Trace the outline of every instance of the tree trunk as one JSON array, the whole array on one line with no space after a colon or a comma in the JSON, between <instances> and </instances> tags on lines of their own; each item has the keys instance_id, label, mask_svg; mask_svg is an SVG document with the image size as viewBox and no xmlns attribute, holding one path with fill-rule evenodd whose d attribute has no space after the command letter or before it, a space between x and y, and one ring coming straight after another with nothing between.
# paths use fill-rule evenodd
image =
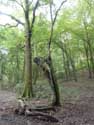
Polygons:
<instances>
[{"instance_id":1,"label":"tree trunk","mask_svg":"<svg viewBox=\"0 0 94 125\"><path fill-rule=\"evenodd\" d=\"M70 56L70 60L72 68L73 76L75 81L77 82L77 74L74 61Z\"/></svg>"},{"instance_id":2,"label":"tree trunk","mask_svg":"<svg viewBox=\"0 0 94 125\"><path fill-rule=\"evenodd\" d=\"M66 48L66 46L62 44L61 50L62 49L62 51L65 53L66 56L66 65L67 65L68 76L71 78L72 75L71 74L73 74L74 80L77 81L76 68L75 68L75 65L73 60L71 56L71 51L69 49ZM72 67L72 71L71 71L70 66ZM69 50L69 53L68 50ZM72 73L71 73L72 72Z\"/></svg>"},{"instance_id":3,"label":"tree trunk","mask_svg":"<svg viewBox=\"0 0 94 125\"><path fill-rule=\"evenodd\" d=\"M31 46L31 35L32 37L31 33L32 33L30 25L30 22L29 15L30 17L29 12L29 1L27 0L25 0L25 71L24 76L25 80L24 78L25 82L24 91L22 97L25 97L30 98L32 95L32 54L31 51L32 53Z\"/></svg>"},{"instance_id":4,"label":"tree trunk","mask_svg":"<svg viewBox=\"0 0 94 125\"><path fill-rule=\"evenodd\" d=\"M53 88L54 86L54 97L55 95L54 105L59 106L60 104L60 98L59 89L55 75L53 66L52 62L51 51L51 47L53 36L54 26L59 12L62 6L66 1L67 0L63 1L62 1L58 9L56 10L54 18L53 19L52 5L52 1L50 1L50 10L51 24L51 28L49 40L48 45L48 55L50 59L50 64L49 64L51 73Z\"/></svg>"},{"instance_id":5,"label":"tree trunk","mask_svg":"<svg viewBox=\"0 0 94 125\"><path fill-rule=\"evenodd\" d=\"M64 64L65 76L65 80L69 80L69 74L67 68L66 61L66 57L62 49L63 60Z\"/></svg>"},{"instance_id":6,"label":"tree trunk","mask_svg":"<svg viewBox=\"0 0 94 125\"><path fill-rule=\"evenodd\" d=\"M59 88L55 74L53 66L51 56L50 59L50 65L48 66L50 66L51 80L52 83L51 84L53 85L54 99L52 105L55 106L60 106L60 97Z\"/></svg>"},{"instance_id":7,"label":"tree trunk","mask_svg":"<svg viewBox=\"0 0 94 125\"><path fill-rule=\"evenodd\" d=\"M88 70L89 78L92 78L92 73L90 65L89 60L88 48L85 43L85 40L84 42L84 46L86 57Z\"/></svg>"},{"instance_id":8,"label":"tree trunk","mask_svg":"<svg viewBox=\"0 0 94 125\"><path fill-rule=\"evenodd\" d=\"M89 47L90 59L92 71L93 75L94 73L94 62L92 49L91 42L90 40L87 40L88 47Z\"/></svg>"},{"instance_id":9,"label":"tree trunk","mask_svg":"<svg viewBox=\"0 0 94 125\"><path fill-rule=\"evenodd\" d=\"M20 72L19 74L20 69L19 64L19 51L16 51L16 81L15 79L16 83L19 83L20 77Z\"/></svg>"},{"instance_id":10,"label":"tree trunk","mask_svg":"<svg viewBox=\"0 0 94 125\"><path fill-rule=\"evenodd\" d=\"M32 95L32 62L31 57L32 59L31 48L31 37L28 33L26 40L25 47L25 72L24 76L25 80L25 86L23 94L23 98L24 97L30 98Z\"/></svg>"},{"instance_id":11,"label":"tree trunk","mask_svg":"<svg viewBox=\"0 0 94 125\"><path fill-rule=\"evenodd\" d=\"M93 75L94 73L94 61L92 49L91 42L91 40L89 36L89 35L87 27L88 29L87 24L84 20L85 35L85 40L87 44L89 53L90 60L90 64Z\"/></svg>"},{"instance_id":12,"label":"tree trunk","mask_svg":"<svg viewBox=\"0 0 94 125\"><path fill-rule=\"evenodd\" d=\"M70 53L69 55L68 53L70 62L72 69L72 73L75 81L77 82L77 74L76 70L75 63L73 59L71 54L71 50L69 48L69 53Z\"/></svg>"}]
</instances>

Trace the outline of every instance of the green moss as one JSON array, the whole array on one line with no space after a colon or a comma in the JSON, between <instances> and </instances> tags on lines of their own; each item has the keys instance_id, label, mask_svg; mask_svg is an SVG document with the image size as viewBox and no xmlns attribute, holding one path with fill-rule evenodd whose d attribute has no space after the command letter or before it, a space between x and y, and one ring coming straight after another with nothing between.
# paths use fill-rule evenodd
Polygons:
<instances>
[{"instance_id":1,"label":"green moss","mask_svg":"<svg viewBox=\"0 0 94 125\"><path fill-rule=\"evenodd\" d=\"M31 98L32 96L32 88L29 86L31 85L25 84L24 90L22 96L24 98Z\"/></svg>"}]
</instances>

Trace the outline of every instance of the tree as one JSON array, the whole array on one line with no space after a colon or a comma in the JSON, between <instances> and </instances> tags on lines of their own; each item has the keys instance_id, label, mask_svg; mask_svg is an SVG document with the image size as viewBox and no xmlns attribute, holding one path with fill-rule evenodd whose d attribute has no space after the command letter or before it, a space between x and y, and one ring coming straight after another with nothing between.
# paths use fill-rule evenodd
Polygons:
<instances>
[{"instance_id":1,"label":"tree","mask_svg":"<svg viewBox=\"0 0 94 125\"><path fill-rule=\"evenodd\" d=\"M94 1L90 1L86 0L88 1L80 1L75 8L68 10L69 9L65 9L63 14L61 16L58 23L58 29L60 34L60 31L63 35L64 32L67 32L71 34L72 38L71 46L68 46L73 48L72 51L74 51L74 49L72 46L78 45L78 46L75 50L76 50L78 55L78 53L80 54L79 59L75 58L75 64L77 64L77 60L82 60L82 63L80 64L80 68L83 68L83 66L88 69L88 74L89 78L92 78L94 74L93 72L94 68L94 64L93 49L94 48L93 43L93 33L92 35L93 31L93 22L94 20L93 15L94 9L92 7L92 2ZM73 41L75 41L76 44L73 45ZM75 52L74 54L77 56ZM75 10L75 14L74 12Z\"/></svg>"},{"instance_id":2,"label":"tree","mask_svg":"<svg viewBox=\"0 0 94 125\"><path fill-rule=\"evenodd\" d=\"M39 0L36 1L35 6L33 6L33 9L32 9L31 5L34 5L31 3L33 2L28 0L20 1L20 2L16 0L12 2L19 4L18 5L22 8L24 14L24 18L25 22L24 23L19 19L17 18L13 15L1 12L0 13L1 14L5 15L6 16L11 17L11 19L13 19L16 23L15 25L5 24L5 26L7 26L14 27L19 25L20 23L23 27L24 25L25 41L25 50L24 48L25 52L24 50L25 54L25 66L24 81L25 79L24 84L25 84L24 91L22 96L25 97L31 97L32 95L32 52L31 41L33 29L35 21L36 14L35 16L36 10L39 4ZM31 8L32 10L32 18L30 20L30 14Z\"/></svg>"},{"instance_id":3,"label":"tree","mask_svg":"<svg viewBox=\"0 0 94 125\"><path fill-rule=\"evenodd\" d=\"M37 0L37 1L33 10L33 17L31 22L30 18L29 11L30 4L28 0L25 0L25 36L26 34L25 38L26 36L25 47L25 75L24 73L25 77L25 86L23 94L23 97L31 97L32 93L32 54L31 41L33 29L34 24L35 20L35 13L39 3L39 0Z\"/></svg>"},{"instance_id":4,"label":"tree","mask_svg":"<svg viewBox=\"0 0 94 125\"><path fill-rule=\"evenodd\" d=\"M50 10L51 24L51 28L50 35L48 43L48 57L50 61L49 65L52 79L52 81L51 81L53 85L54 94L55 98L53 104L53 105L57 106L60 105L60 100L59 89L55 75L55 74L52 61L51 52L51 46L53 39L53 35L54 27L58 14L58 13L60 10L62 6L66 1L67 0L63 1L62 1L58 9L56 10L54 18L53 15L52 9L53 1L50 1Z\"/></svg>"}]
</instances>

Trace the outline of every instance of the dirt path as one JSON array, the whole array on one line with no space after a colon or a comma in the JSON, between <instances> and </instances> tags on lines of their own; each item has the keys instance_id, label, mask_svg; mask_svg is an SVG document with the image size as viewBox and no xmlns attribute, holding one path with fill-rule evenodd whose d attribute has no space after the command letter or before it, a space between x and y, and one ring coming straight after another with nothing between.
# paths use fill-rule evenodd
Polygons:
<instances>
[{"instance_id":1,"label":"dirt path","mask_svg":"<svg viewBox=\"0 0 94 125\"><path fill-rule=\"evenodd\" d=\"M73 102L71 100L71 102L67 100L64 101L63 106L59 109L61 110L57 110L57 112L53 113L54 116L59 119L59 123L52 123L48 121L45 121L39 120L33 117L29 117L14 115L13 112L13 108L15 107L16 103L16 95L13 93L6 91L0 91L0 125L94 125L94 86L92 81L92 84L85 85L79 84L77 86L77 82L74 86L74 84L65 84L65 86L69 87L73 86L78 87L80 86L80 88L82 91L82 92L77 100Z\"/></svg>"}]
</instances>

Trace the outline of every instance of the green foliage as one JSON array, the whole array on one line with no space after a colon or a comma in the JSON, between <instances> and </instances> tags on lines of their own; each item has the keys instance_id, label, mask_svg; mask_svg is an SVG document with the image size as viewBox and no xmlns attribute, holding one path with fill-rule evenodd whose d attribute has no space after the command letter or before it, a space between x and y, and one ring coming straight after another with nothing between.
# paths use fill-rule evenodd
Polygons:
<instances>
[{"instance_id":1,"label":"green foliage","mask_svg":"<svg viewBox=\"0 0 94 125\"><path fill-rule=\"evenodd\" d=\"M70 6L70 4L67 8L66 6L62 9L61 10L59 15L58 16L53 33L53 36L51 49L52 55L52 59L54 66L56 75L58 79L64 79L65 77L65 67L67 63L69 62L70 63L70 57L73 61L77 71L80 69L88 69L87 62L85 47L85 44L88 50L89 56L88 60L90 64L90 67L94 70L90 62L90 49L91 51L92 49L92 54L94 55L94 9L93 5L94 1L92 0L80 0L75 7ZM16 88L14 89L19 92L23 89L24 73L24 46L25 38L24 34L23 29L15 27L13 28L1 27L0 25L0 78L2 77L3 78L1 82L1 85L3 82L6 87L8 85ZM38 56L43 57L47 57L48 55L48 42L50 35L50 28L51 24L50 19L49 19L47 14L38 11L38 14L36 14L36 20L33 31L32 36L32 51L33 49L32 56L34 57ZM41 97L45 98L51 95L51 92L49 86L38 82L38 84L34 85L34 92L36 96L36 98L40 98ZM40 69L36 70L36 69L33 65L33 81L36 77L36 72L34 76L34 71L39 73L39 78L41 73ZM72 92L77 93L73 90L69 90L69 94L68 89L64 88L63 87L61 91L65 91L66 95L70 95ZM23 14L15 10L16 15L21 19L23 20ZM50 1L48 0L41 0L39 4L44 4L48 5ZM88 49L87 40L89 40L91 45L91 49L89 48ZM72 72L72 66L73 65L69 64L69 68ZM86 24L87 32L85 30L85 25L83 24ZM45 91L48 91L47 96L45 93L44 95ZM88 32L88 39L86 36ZM42 90L44 90L44 93L42 93ZM40 8L43 9L40 5ZM53 9L53 13L54 15L54 11ZM30 15L31 19L32 15ZM64 58L63 56L65 56L65 60ZM94 60L94 56L93 56L93 60ZM64 60L65 62L66 64L64 64ZM65 54L68 53L67 55ZM67 68L68 70L68 65ZM6 85L5 83L6 80Z\"/></svg>"}]
</instances>

